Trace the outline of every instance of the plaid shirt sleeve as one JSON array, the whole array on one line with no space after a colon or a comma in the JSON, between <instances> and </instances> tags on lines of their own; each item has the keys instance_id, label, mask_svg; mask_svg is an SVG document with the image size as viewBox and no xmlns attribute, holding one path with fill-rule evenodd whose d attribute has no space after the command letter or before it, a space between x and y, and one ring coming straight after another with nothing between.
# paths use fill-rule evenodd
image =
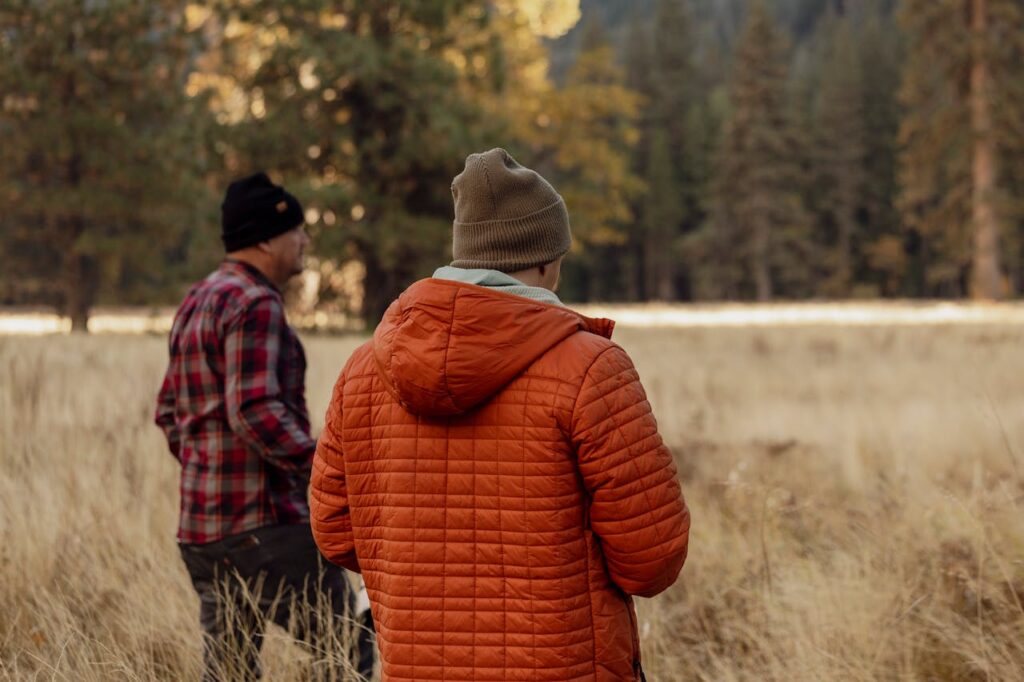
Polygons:
<instances>
[{"instance_id":1,"label":"plaid shirt sleeve","mask_svg":"<svg viewBox=\"0 0 1024 682\"><path fill-rule=\"evenodd\" d=\"M155 419L156 423L163 431L171 454L180 461L180 441L181 435L175 412L175 397L171 380L171 370L166 374L158 396L158 401Z\"/></svg>"},{"instance_id":2,"label":"plaid shirt sleeve","mask_svg":"<svg viewBox=\"0 0 1024 682\"><path fill-rule=\"evenodd\" d=\"M303 420L282 398L278 372L285 326L284 312L280 300L268 296L256 300L225 332L225 406L232 431L270 464L286 471L309 475L312 457L316 444L309 434Z\"/></svg>"}]
</instances>

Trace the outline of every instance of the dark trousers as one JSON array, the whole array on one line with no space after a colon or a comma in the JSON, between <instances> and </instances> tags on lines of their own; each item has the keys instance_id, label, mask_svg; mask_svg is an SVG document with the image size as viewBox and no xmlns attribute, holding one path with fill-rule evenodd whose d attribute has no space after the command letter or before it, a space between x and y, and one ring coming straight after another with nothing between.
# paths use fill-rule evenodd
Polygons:
<instances>
[{"instance_id":1,"label":"dark trousers","mask_svg":"<svg viewBox=\"0 0 1024 682\"><path fill-rule=\"evenodd\" d=\"M361 621L354 616L354 593L342 569L325 561L314 543L309 524L269 526L204 545L180 545L181 554L200 599L200 621L204 634L204 682L227 680L255 680L261 677L259 657L267 619L291 632L310 647L314 658L311 679L337 681L370 679L373 670L375 654L372 620L367 612Z\"/></svg>"}]
</instances>

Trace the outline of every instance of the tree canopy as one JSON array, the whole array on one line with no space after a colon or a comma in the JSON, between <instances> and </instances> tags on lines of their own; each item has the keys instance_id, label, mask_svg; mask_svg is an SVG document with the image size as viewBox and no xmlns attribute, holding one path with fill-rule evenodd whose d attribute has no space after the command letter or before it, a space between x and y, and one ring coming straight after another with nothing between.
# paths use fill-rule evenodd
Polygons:
<instances>
[{"instance_id":1,"label":"tree canopy","mask_svg":"<svg viewBox=\"0 0 1024 682\"><path fill-rule=\"evenodd\" d=\"M0 192L0 304L52 304L82 328L95 303L168 303L219 260L218 199L229 180L262 169L303 199L314 244L310 265L316 304L361 315L372 324L403 287L449 260L452 211L449 184L469 153L499 145L546 176L566 197L575 238L561 293L568 300L675 300L947 296L1006 297L1024 287L1024 11L1016 0L453 0L308 0L301 3L149 0L64 3L53 0L12 0L0 8ZM352 283L338 273L356 273L361 296L352 296Z\"/></svg>"}]
</instances>

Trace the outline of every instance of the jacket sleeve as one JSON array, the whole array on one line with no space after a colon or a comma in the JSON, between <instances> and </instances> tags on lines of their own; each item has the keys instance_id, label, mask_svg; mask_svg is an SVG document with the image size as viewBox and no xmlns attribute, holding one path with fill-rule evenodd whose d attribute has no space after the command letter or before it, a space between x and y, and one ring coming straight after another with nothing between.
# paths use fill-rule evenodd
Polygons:
<instances>
[{"instance_id":1,"label":"jacket sleeve","mask_svg":"<svg viewBox=\"0 0 1024 682\"><path fill-rule=\"evenodd\" d=\"M627 594L650 597L662 592L676 580L687 555L690 519L671 454L663 443L639 377L628 355L619 346L612 346L598 356L585 375L573 412L571 429L583 481L591 499L589 518L592 530L599 537L610 577Z\"/></svg>"},{"instance_id":2,"label":"jacket sleeve","mask_svg":"<svg viewBox=\"0 0 1024 682\"><path fill-rule=\"evenodd\" d=\"M282 399L278 373L285 320L281 302L271 296L254 301L228 328L225 335L225 398L227 418L233 432L271 465L283 470L308 476L315 443L304 420L290 409Z\"/></svg>"},{"instance_id":3,"label":"jacket sleeve","mask_svg":"<svg viewBox=\"0 0 1024 682\"><path fill-rule=\"evenodd\" d=\"M175 396L171 379L171 370L169 369L164 379L158 396L155 423L163 430L171 454L180 461L180 428L177 422L175 411Z\"/></svg>"},{"instance_id":4,"label":"jacket sleeve","mask_svg":"<svg viewBox=\"0 0 1024 682\"><path fill-rule=\"evenodd\" d=\"M344 386L344 372L336 384L326 416L324 428L318 441L313 463L310 498L310 518L314 538L323 555L331 562L356 572L360 570L355 551L344 464L341 433L342 427L342 398Z\"/></svg>"}]
</instances>

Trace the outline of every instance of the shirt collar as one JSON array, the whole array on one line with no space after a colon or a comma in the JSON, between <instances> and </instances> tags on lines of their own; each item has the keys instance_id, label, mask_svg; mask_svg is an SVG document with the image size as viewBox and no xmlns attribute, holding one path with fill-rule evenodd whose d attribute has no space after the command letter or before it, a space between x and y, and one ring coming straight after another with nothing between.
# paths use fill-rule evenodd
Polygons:
<instances>
[{"instance_id":1,"label":"shirt collar","mask_svg":"<svg viewBox=\"0 0 1024 682\"><path fill-rule=\"evenodd\" d=\"M252 265L243 261L229 257L226 257L222 263L222 267L226 267L233 270L242 272L258 282L271 288L276 292L280 293L280 289L263 273L259 269Z\"/></svg>"}]
</instances>

